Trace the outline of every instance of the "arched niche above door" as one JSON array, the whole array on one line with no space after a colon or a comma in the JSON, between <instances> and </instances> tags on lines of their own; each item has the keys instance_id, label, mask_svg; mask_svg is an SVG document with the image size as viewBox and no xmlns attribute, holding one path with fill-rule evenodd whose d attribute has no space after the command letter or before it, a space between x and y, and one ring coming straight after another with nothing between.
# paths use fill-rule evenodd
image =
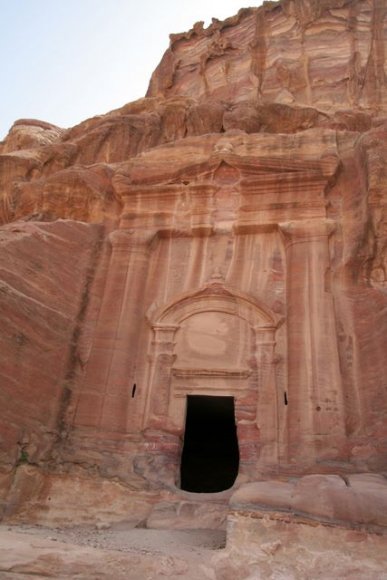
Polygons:
<instances>
[{"instance_id":1,"label":"arched niche above door","mask_svg":"<svg viewBox=\"0 0 387 580\"><path fill-rule=\"evenodd\" d=\"M178 328L183 321L197 313L210 312L222 312L239 317L244 320L253 328L259 327L273 330L279 325L281 318L264 304L255 298L240 291L229 287L219 282L214 282L206 285L201 289L181 294L162 307L152 308L148 311L148 319L151 325L155 330L161 327L174 327Z\"/></svg>"},{"instance_id":2,"label":"arched niche above door","mask_svg":"<svg viewBox=\"0 0 387 580\"><path fill-rule=\"evenodd\" d=\"M150 309L148 319L153 330L152 348L149 354L150 367L148 393L149 398L147 415L164 417L170 414L171 393L181 390L180 382L185 384L184 388L195 389L207 388L222 389L247 388L253 388L253 384L262 389L266 383L275 342L275 331L281 320L277 315L254 298L216 281L210 283L196 291L184 293L162 307ZM201 348L201 342L207 342L207 348ZM183 375L187 375L184 381L176 380Z\"/></svg>"}]
</instances>

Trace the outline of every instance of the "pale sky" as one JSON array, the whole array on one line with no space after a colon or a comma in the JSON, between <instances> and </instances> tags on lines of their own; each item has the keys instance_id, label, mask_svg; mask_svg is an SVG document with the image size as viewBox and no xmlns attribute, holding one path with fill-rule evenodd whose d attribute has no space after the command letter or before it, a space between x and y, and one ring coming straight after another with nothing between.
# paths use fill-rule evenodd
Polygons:
<instances>
[{"instance_id":1,"label":"pale sky","mask_svg":"<svg viewBox=\"0 0 387 580\"><path fill-rule=\"evenodd\" d=\"M207 26L214 17L222 20L237 13L241 7L260 6L263 1L253 0L145 0L17 0L0 0L0 140L5 137L13 122L20 118L36 118L63 127L70 127L89 117L107 112L145 95L150 77L169 44L169 34L190 30L195 22L203 20Z\"/></svg>"}]
</instances>

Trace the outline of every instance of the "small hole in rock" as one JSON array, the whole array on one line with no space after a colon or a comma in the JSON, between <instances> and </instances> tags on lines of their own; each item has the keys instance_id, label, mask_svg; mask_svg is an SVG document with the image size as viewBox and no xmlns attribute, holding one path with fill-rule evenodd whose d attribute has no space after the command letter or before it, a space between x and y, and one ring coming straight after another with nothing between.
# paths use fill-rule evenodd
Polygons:
<instances>
[{"instance_id":1,"label":"small hole in rock","mask_svg":"<svg viewBox=\"0 0 387 580\"><path fill-rule=\"evenodd\" d=\"M136 389L137 388L136 384L133 384L132 391L132 398L134 398L135 397Z\"/></svg>"}]
</instances>

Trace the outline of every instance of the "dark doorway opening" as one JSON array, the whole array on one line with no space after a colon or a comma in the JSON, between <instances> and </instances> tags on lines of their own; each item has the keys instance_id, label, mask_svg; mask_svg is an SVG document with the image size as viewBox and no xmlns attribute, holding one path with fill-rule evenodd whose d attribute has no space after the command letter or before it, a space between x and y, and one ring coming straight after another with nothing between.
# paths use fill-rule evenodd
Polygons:
<instances>
[{"instance_id":1,"label":"dark doorway opening","mask_svg":"<svg viewBox=\"0 0 387 580\"><path fill-rule=\"evenodd\" d=\"M202 493L210 493L222 491L231 487L237 477L239 465L239 452L235 422L234 397L188 395L187 403L185 435L181 463L181 489L188 491Z\"/></svg>"}]
</instances>

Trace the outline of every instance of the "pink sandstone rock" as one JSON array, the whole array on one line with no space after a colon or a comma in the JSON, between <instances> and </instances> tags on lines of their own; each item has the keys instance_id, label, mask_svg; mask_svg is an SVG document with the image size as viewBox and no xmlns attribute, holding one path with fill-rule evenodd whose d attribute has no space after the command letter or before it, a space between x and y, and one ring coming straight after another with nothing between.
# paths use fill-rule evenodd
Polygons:
<instances>
[{"instance_id":1,"label":"pink sandstone rock","mask_svg":"<svg viewBox=\"0 0 387 580\"><path fill-rule=\"evenodd\" d=\"M257 482L243 485L232 496L230 502L231 507L236 510L250 509L273 510L283 511L310 517L322 521L343 522L356 523L360 525L385 527L387 523L387 479L379 474L357 474L351 475L344 479L336 475L320 475L314 474L287 482L279 481L271 481Z\"/></svg>"},{"instance_id":2,"label":"pink sandstone rock","mask_svg":"<svg viewBox=\"0 0 387 580\"><path fill-rule=\"evenodd\" d=\"M259 106L269 103L315 107L321 114L334 112L343 109L385 110L387 98L384 88L384 41L385 5L383 1L363 2L347 0L319 1L288 0L280 2L265 2L262 7L241 9L238 14L222 22L215 20L206 30L200 21L187 33L171 35L171 44L153 75L147 93L148 97L184 95L204 101L209 98L215 98L233 104L250 101Z\"/></svg>"},{"instance_id":3,"label":"pink sandstone rock","mask_svg":"<svg viewBox=\"0 0 387 580\"><path fill-rule=\"evenodd\" d=\"M244 10L227 20L171 37L171 45L152 77L147 97L65 130L37 121L17 121L0 147L0 306L2 329L0 356L0 472L1 502L8 521L31 521L62 525L65 520L94 521L107 512L97 493L104 486L111 519L126 517L179 527L178 507L186 497L180 486L188 397L232 397L239 452L238 474L233 488L212 515L188 502L199 524L222 518L225 500L244 483L231 502L262 504L272 511L288 510L342 525L386 527L384 477L387 455L386 397L387 301L386 153L387 107L385 84L386 4L381 0L283 0ZM91 495L64 513L73 482Z\"/></svg>"}]
</instances>

